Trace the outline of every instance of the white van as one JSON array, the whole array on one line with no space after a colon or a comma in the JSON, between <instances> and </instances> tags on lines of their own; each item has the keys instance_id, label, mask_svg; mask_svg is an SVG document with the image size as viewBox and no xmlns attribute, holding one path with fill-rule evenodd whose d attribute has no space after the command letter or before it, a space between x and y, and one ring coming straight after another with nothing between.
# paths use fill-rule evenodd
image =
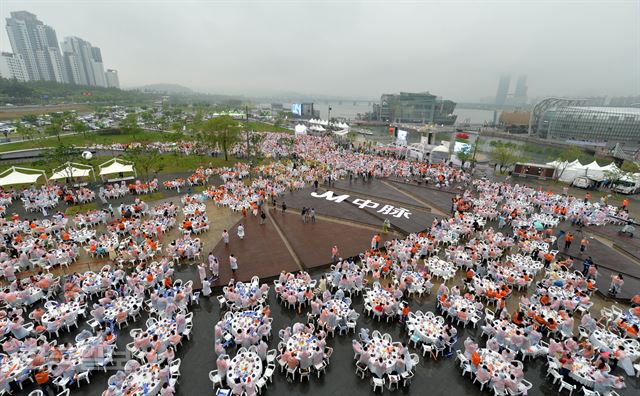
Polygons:
<instances>
[{"instance_id":1,"label":"white van","mask_svg":"<svg viewBox=\"0 0 640 396\"><path fill-rule=\"evenodd\" d=\"M580 188L587 189L591 188L595 185L594 184L593 180L592 180L587 177L576 177L572 183L573 186Z\"/></svg>"}]
</instances>

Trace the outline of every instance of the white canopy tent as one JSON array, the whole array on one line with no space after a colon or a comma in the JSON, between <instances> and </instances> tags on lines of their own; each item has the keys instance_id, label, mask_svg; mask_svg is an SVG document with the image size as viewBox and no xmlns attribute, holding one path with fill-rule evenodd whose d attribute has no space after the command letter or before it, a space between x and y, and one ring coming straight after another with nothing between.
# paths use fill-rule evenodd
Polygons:
<instances>
[{"instance_id":1,"label":"white canopy tent","mask_svg":"<svg viewBox=\"0 0 640 396\"><path fill-rule=\"evenodd\" d=\"M605 171L606 169L605 167L601 167L595 160L592 163L585 165L585 176L593 180L597 181L601 181L606 179Z\"/></svg>"},{"instance_id":2,"label":"white canopy tent","mask_svg":"<svg viewBox=\"0 0 640 396\"><path fill-rule=\"evenodd\" d=\"M595 161L585 165L581 164L577 159L570 163L566 161L562 162L556 160L552 162L546 163L546 165L554 167L556 170L556 174L561 182L571 183L578 177L587 177L595 181L602 181L606 179L608 174L619 171L619 168L613 162L605 166L601 166Z\"/></svg>"},{"instance_id":3,"label":"white canopy tent","mask_svg":"<svg viewBox=\"0 0 640 396\"><path fill-rule=\"evenodd\" d=\"M433 163L445 163L450 160L449 149L447 146L443 145L438 145L431 150L430 155L430 162Z\"/></svg>"},{"instance_id":4,"label":"white canopy tent","mask_svg":"<svg viewBox=\"0 0 640 396\"><path fill-rule=\"evenodd\" d=\"M297 124L295 127L295 135L306 135L307 133L307 128L305 125L301 124Z\"/></svg>"},{"instance_id":5,"label":"white canopy tent","mask_svg":"<svg viewBox=\"0 0 640 396\"><path fill-rule=\"evenodd\" d=\"M576 177L585 176L586 172L586 167L576 160L571 163L569 163L563 171L562 168L558 171L562 173L559 176L559 180L566 183L572 183Z\"/></svg>"},{"instance_id":6,"label":"white canopy tent","mask_svg":"<svg viewBox=\"0 0 640 396\"><path fill-rule=\"evenodd\" d=\"M348 134L349 132L349 130L347 129L342 129L344 130L334 131L333 133L338 136L344 136Z\"/></svg>"},{"instance_id":7,"label":"white canopy tent","mask_svg":"<svg viewBox=\"0 0 640 396\"><path fill-rule=\"evenodd\" d=\"M68 162L62 166L58 168L54 169L50 179L54 180L61 179L71 178L88 177L92 175L95 182L95 173L93 167L83 164Z\"/></svg>"},{"instance_id":8,"label":"white canopy tent","mask_svg":"<svg viewBox=\"0 0 640 396\"><path fill-rule=\"evenodd\" d=\"M133 162L128 161L118 158L114 158L100 165L99 166L99 175L103 176L111 174L128 173L134 173L134 176L138 176Z\"/></svg>"},{"instance_id":9,"label":"white canopy tent","mask_svg":"<svg viewBox=\"0 0 640 396\"><path fill-rule=\"evenodd\" d=\"M21 184L32 184L37 182L40 177L44 177L45 181L47 181L46 174L44 171L35 169L25 168L13 166L0 174L0 186L16 185ZM26 173L31 172L33 173Z\"/></svg>"}]
</instances>

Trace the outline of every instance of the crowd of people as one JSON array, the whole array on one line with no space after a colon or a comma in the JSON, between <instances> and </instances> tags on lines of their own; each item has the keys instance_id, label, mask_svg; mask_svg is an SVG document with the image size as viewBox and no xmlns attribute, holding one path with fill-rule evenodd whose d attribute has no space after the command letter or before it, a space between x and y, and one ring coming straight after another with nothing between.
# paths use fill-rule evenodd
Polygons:
<instances>
[{"instance_id":1,"label":"crowd of people","mask_svg":"<svg viewBox=\"0 0 640 396\"><path fill-rule=\"evenodd\" d=\"M516 184L471 178L467 171L443 164L412 162L387 155L348 149L327 137L297 136L290 145L280 143L290 135L265 134L259 145L261 152L275 161L251 168L246 164L217 168L202 166L186 177L167 181L164 187L177 190L206 184L202 192L183 195L178 205L168 202L153 206L136 197L130 203L67 217L62 212L46 213L61 200L73 205L95 199L95 193L87 188L71 189L56 184L0 192L0 205L6 210L17 200L42 212L43 219L23 219L16 215L0 218L0 266L5 284L0 292L2 348L12 365L1 364L0 389L7 390L31 377L46 390L52 383L62 388L82 381L91 371L108 364L119 331L148 313L146 328L132 330L132 360L109 380L105 396L128 394L134 389L148 389L165 396L174 392L176 352L193 327L189 308L200 296L189 282L183 283L175 278L173 264L192 259L196 265L204 297L212 294L211 286L222 264L212 253L202 258L203 240L193 236L208 229L207 202L247 215L260 216L283 195L321 183L330 184L342 179L365 183L374 178L391 178L444 188L463 185L452 199L452 217L435 219L424 231L382 242L379 234L373 235L370 246L360 256L342 259L336 244L331 268L319 280L305 272L282 272L274 283L275 297L299 315L308 311L307 321L279 331L280 343L273 354L269 350L272 317L268 302L269 287L253 277L250 281L229 280L218 299L223 313L214 330L217 383L225 381L233 394L256 394L259 385L247 383L268 377L270 364L278 364L293 378L322 373L330 361L332 349L326 345L330 335L356 332L355 300L364 302L365 312L375 320L398 321L406 328L410 341L434 358L443 353L454 353L459 328L479 326L488 339L483 349L471 337L464 340L464 362L475 379L500 391L525 392L529 388L518 355L536 358L548 353L549 361L563 381L573 381L602 393L625 385L623 377L613 374L619 361L628 370L627 359L638 359L630 341L620 345L618 339L637 340L640 296L629 311L609 313L606 321L592 319L593 293L597 288L598 266L587 256L580 272L560 250L560 242L567 252L576 235L556 229L567 223L596 227L626 220L629 209ZM406 386L419 363L407 344L393 341L389 335L360 330L360 342L353 343L359 373L371 376L374 387L382 380ZM107 257L113 267L56 277L50 273L57 266L71 264L83 254L82 247L91 258ZM153 191L159 182L109 183L97 191L101 201ZM411 305L428 294L438 281L435 301L442 316L435 317L432 312L411 312ZM81 330L73 344L57 347L52 336L78 326L86 314L88 329ZM190 153L198 150L194 143L146 145L146 149ZM617 296L624 286L624 275L612 274L610 295ZM177 225L182 234L164 246L161 239ZM304 208L303 221L315 222L315 208ZM590 252L588 239L580 239L580 252L585 256ZM512 309L506 307L518 290L524 292ZM228 262L236 278L237 258L231 253ZM242 222L237 228L237 238L246 238ZM255 373L242 373L238 366L253 367ZM229 235L225 229L221 239L228 245ZM589 337L597 331L603 334L596 340ZM465 282L454 281L460 271ZM20 273L35 268L28 277ZM211 186L213 175L220 183Z\"/></svg>"}]
</instances>

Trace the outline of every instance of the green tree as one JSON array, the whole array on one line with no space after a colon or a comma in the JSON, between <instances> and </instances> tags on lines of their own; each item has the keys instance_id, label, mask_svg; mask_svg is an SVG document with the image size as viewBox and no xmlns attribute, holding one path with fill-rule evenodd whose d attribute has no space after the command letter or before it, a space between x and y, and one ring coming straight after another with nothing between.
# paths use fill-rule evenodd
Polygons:
<instances>
[{"instance_id":1,"label":"green tree","mask_svg":"<svg viewBox=\"0 0 640 396\"><path fill-rule=\"evenodd\" d=\"M506 168L514 163L519 159L520 155L519 151L514 150L506 146L496 146L491 152L491 156L492 160L496 162L500 166L499 171L502 172L504 168Z\"/></svg>"},{"instance_id":2,"label":"green tree","mask_svg":"<svg viewBox=\"0 0 640 396\"><path fill-rule=\"evenodd\" d=\"M152 115L151 111L146 111L142 113L141 112L140 116L144 123L150 123L154 118L153 113Z\"/></svg>"},{"instance_id":3,"label":"green tree","mask_svg":"<svg viewBox=\"0 0 640 396\"><path fill-rule=\"evenodd\" d=\"M78 121L74 121L71 126L72 130L73 131L77 133L82 133L84 137L86 137L86 133L88 130L88 128L86 124L82 122Z\"/></svg>"},{"instance_id":4,"label":"green tree","mask_svg":"<svg viewBox=\"0 0 640 396\"><path fill-rule=\"evenodd\" d=\"M45 133L48 135L52 136L56 136L59 143L61 140L60 136L62 129L62 128L60 124L55 122L53 122L45 128Z\"/></svg>"},{"instance_id":5,"label":"green tree","mask_svg":"<svg viewBox=\"0 0 640 396\"><path fill-rule=\"evenodd\" d=\"M33 140L39 135L39 131L37 129L30 125L24 125L23 123L19 122L14 122L13 125L16 129L16 133L21 136L26 140Z\"/></svg>"},{"instance_id":6,"label":"green tree","mask_svg":"<svg viewBox=\"0 0 640 396\"><path fill-rule=\"evenodd\" d=\"M620 169L625 172L633 173L637 173L640 172L640 162L631 161L629 160L625 160L622 164Z\"/></svg>"},{"instance_id":7,"label":"green tree","mask_svg":"<svg viewBox=\"0 0 640 396\"><path fill-rule=\"evenodd\" d=\"M53 169L68 162L72 162L80 157L81 151L72 146L61 143L59 145L46 151L44 156L50 169ZM70 173L67 177L73 181L73 177Z\"/></svg>"},{"instance_id":8,"label":"green tree","mask_svg":"<svg viewBox=\"0 0 640 396\"><path fill-rule=\"evenodd\" d=\"M127 159L135 163L136 170L147 180L149 180L149 176L153 176L162 171L165 166L164 158L157 150L146 150L140 147L137 147L127 152Z\"/></svg>"},{"instance_id":9,"label":"green tree","mask_svg":"<svg viewBox=\"0 0 640 396\"><path fill-rule=\"evenodd\" d=\"M131 113L126 116L124 120L121 121L119 126L121 131L125 134L132 135L135 140L136 135L142 131L140 127L137 122L137 117L135 113Z\"/></svg>"},{"instance_id":10,"label":"green tree","mask_svg":"<svg viewBox=\"0 0 640 396\"><path fill-rule=\"evenodd\" d=\"M38 119L38 117L36 115L32 114L28 114L24 116L23 115L22 120L31 124L34 124Z\"/></svg>"},{"instance_id":11,"label":"green tree","mask_svg":"<svg viewBox=\"0 0 640 396\"><path fill-rule=\"evenodd\" d=\"M568 146L562 150L558 156L557 161L561 163L557 169L556 176L558 180L561 177L568 166L568 164L575 160L584 155L584 151L579 148L575 146Z\"/></svg>"},{"instance_id":12,"label":"green tree","mask_svg":"<svg viewBox=\"0 0 640 396\"><path fill-rule=\"evenodd\" d=\"M208 120L203 123L198 134L198 140L209 148L218 147L223 151L225 160L228 161L228 152L231 147L242 139L241 134L241 128L237 121L229 116L220 116Z\"/></svg>"},{"instance_id":13,"label":"green tree","mask_svg":"<svg viewBox=\"0 0 640 396\"><path fill-rule=\"evenodd\" d=\"M466 163L472 160L473 156L473 148L467 148L469 149L458 151L460 152L456 153L457 158L461 161L461 167L465 168L464 167L465 163Z\"/></svg>"}]
</instances>

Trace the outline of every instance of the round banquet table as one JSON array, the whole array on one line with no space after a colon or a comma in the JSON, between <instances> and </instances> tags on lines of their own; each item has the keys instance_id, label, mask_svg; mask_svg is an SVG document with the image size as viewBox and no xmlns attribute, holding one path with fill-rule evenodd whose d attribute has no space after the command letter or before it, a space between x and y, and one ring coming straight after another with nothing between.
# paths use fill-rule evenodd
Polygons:
<instances>
[{"instance_id":1,"label":"round banquet table","mask_svg":"<svg viewBox=\"0 0 640 396\"><path fill-rule=\"evenodd\" d=\"M285 284L284 288L287 292L291 292L296 293L300 291L306 291L306 290L310 285L305 279L299 278L295 278L289 279Z\"/></svg>"},{"instance_id":2,"label":"round banquet table","mask_svg":"<svg viewBox=\"0 0 640 396\"><path fill-rule=\"evenodd\" d=\"M228 332L235 338L239 331L241 331L246 334L255 334L258 330L259 327L265 323L264 317L261 313L254 311L243 311L230 314L231 318L223 319L225 321L224 325L224 329Z\"/></svg>"},{"instance_id":3,"label":"round banquet table","mask_svg":"<svg viewBox=\"0 0 640 396\"><path fill-rule=\"evenodd\" d=\"M255 382L262 376L262 362L260 358L256 353L247 351L238 354L231 359L226 376L227 385L230 386L236 383L236 379L239 379L240 383L250 383Z\"/></svg>"},{"instance_id":4,"label":"round banquet table","mask_svg":"<svg viewBox=\"0 0 640 396\"><path fill-rule=\"evenodd\" d=\"M350 311L349 305L346 301L337 299L331 299L323 304L323 308L325 308L332 312L339 318L347 318Z\"/></svg>"},{"instance_id":5,"label":"round banquet table","mask_svg":"<svg viewBox=\"0 0 640 396\"><path fill-rule=\"evenodd\" d=\"M366 298L370 303L373 306L380 304L385 307L394 303L394 298L390 292L379 287L371 290L367 292Z\"/></svg>"},{"instance_id":6,"label":"round banquet table","mask_svg":"<svg viewBox=\"0 0 640 396\"><path fill-rule=\"evenodd\" d=\"M475 302L471 300L467 299L462 296L449 296L449 300L459 313L464 307L469 318L476 315L476 309Z\"/></svg>"},{"instance_id":7,"label":"round banquet table","mask_svg":"<svg viewBox=\"0 0 640 396\"><path fill-rule=\"evenodd\" d=\"M292 335L287 341L286 346L287 351L297 358L299 357L300 352L304 350L308 351L310 355L318 348L319 348L318 341L315 335L311 333L299 332Z\"/></svg>"},{"instance_id":8,"label":"round banquet table","mask_svg":"<svg viewBox=\"0 0 640 396\"><path fill-rule=\"evenodd\" d=\"M160 382L155 374L158 370L158 367L147 363L147 364L140 366L139 369L128 375L125 379L121 387L122 394L129 396L140 396L144 395L148 396L157 394L160 389Z\"/></svg>"},{"instance_id":9,"label":"round banquet table","mask_svg":"<svg viewBox=\"0 0 640 396\"><path fill-rule=\"evenodd\" d=\"M424 285L424 278L423 278L421 273L413 271L414 272L405 271L401 276L401 280L406 282L405 280L407 276L411 276L412 279L411 286L406 288L409 291L417 291L422 289Z\"/></svg>"},{"instance_id":10,"label":"round banquet table","mask_svg":"<svg viewBox=\"0 0 640 396\"><path fill-rule=\"evenodd\" d=\"M399 354L398 347L389 341L379 337L372 337L365 347L365 349L370 355L369 368L372 369L374 361L375 363L380 358L382 358L386 368L386 373L389 374L395 370L395 363L398 358L402 358Z\"/></svg>"},{"instance_id":11,"label":"round banquet table","mask_svg":"<svg viewBox=\"0 0 640 396\"><path fill-rule=\"evenodd\" d=\"M413 330L420 338L425 343L430 344L435 343L439 336L443 334L445 329L444 318L440 317L410 316L407 320L407 326L409 330Z\"/></svg>"},{"instance_id":12,"label":"round banquet table","mask_svg":"<svg viewBox=\"0 0 640 396\"><path fill-rule=\"evenodd\" d=\"M134 296L126 296L124 297L120 297L111 301L111 303L106 306L104 315L105 321L114 321L120 311L126 312L128 317L130 315L133 309L133 305L137 304L138 302Z\"/></svg>"},{"instance_id":13,"label":"round banquet table","mask_svg":"<svg viewBox=\"0 0 640 396\"><path fill-rule=\"evenodd\" d=\"M592 362L585 358L578 355L574 357L573 370L569 374L570 377L581 384L589 388L593 388L595 384L595 376L594 376L597 371L597 369ZM606 371L609 371L608 367Z\"/></svg>"},{"instance_id":14,"label":"round banquet table","mask_svg":"<svg viewBox=\"0 0 640 396\"><path fill-rule=\"evenodd\" d=\"M78 313L80 305L77 301L73 301L75 302L62 303L52 308L47 310L43 315L41 319L42 323L47 323L55 320L62 317L64 314L71 313Z\"/></svg>"},{"instance_id":15,"label":"round banquet table","mask_svg":"<svg viewBox=\"0 0 640 396\"><path fill-rule=\"evenodd\" d=\"M633 376L635 371L634 372L633 364L640 356L640 343L636 340L627 338L623 338L610 332L598 329L593 332L589 338L589 341L600 350L608 350L612 352L616 351L619 346L623 346L626 357L619 362L619 366L625 370L629 376Z\"/></svg>"}]
</instances>

